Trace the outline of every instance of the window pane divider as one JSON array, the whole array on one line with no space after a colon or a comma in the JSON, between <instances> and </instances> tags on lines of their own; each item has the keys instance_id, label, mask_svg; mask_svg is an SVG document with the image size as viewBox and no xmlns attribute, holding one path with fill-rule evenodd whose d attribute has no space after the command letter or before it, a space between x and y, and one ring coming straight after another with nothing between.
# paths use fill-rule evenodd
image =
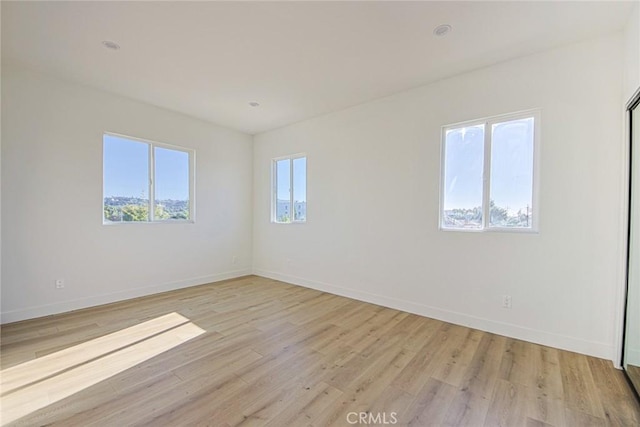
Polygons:
<instances>
[{"instance_id":1,"label":"window pane divider","mask_svg":"<svg viewBox=\"0 0 640 427\"><path fill-rule=\"evenodd\" d=\"M290 222L294 222L294 201L293 203L294 195L294 177L293 162L293 158L289 158L289 167L290 183L289 187L290 197L289 203L290 205L289 209L290 215Z\"/></svg>"},{"instance_id":2,"label":"window pane divider","mask_svg":"<svg viewBox=\"0 0 640 427\"><path fill-rule=\"evenodd\" d=\"M154 145L150 143L149 146L149 204L148 202L149 209L149 213L148 218L151 223L155 220L155 186L154 182L155 172L155 150Z\"/></svg>"},{"instance_id":3,"label":"window pane divider","mask_svg":"<svg viewBox=\"0 0 640 427\"><path fill-rule=\"evenodd\" d=\"M482 213L483 217L482 222L482 229L485 230L490 226L490 202L491 198L490 194L491 168L491 124L488 120L484 125L484 143L483 176L483 200Z\"/></svg>"}]
</instances>

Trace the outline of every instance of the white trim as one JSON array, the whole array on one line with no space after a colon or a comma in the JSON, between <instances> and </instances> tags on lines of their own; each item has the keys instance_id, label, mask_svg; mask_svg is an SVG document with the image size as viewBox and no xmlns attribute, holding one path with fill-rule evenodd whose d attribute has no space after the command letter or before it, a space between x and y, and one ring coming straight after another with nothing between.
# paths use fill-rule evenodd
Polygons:
<instances>
[{"instance_id":1,"label":"white trim","mask_svg":"<svg viewBox=\"0 0 640 427\"><path fill-rule=\"evenodd\" d=\"M541 229L540 224L541 201L540 196L541 181L540 180L542 136L541 132L542 126L542 118L541 109L531 110L534 115L534 147L533 160L534 162L532 171L533 175L532 186L533 184L532 201L532 226L531 230L539 233Z\"/></svg>"},{"instance_id":2,"label":"white trim","mask_svg":"<svg viewBox=\"0 0 640 427\"><path fill-rule=\"evenodd\" d=\"M443 210L444 202L444 188L446 183L444 178L445 174L446 144L444 143L446 134L446 128L441 126L439 145L440 143L440 156L439 191L438 220L437 226L439 230L447 230L442 226L444 218L444 208Z\"/></svg>"},{"instance_id":3,"label":"white trim","mask_svg":"<svg viewBox=\"0 0 640 427\"><path fill-rule=\"evenodd\" d=\"M188 151L189 167L190 174L189 175L189 217L188 222L195 223L196 221L196 195L195 191L196 185L196 153L195 149L191 149L193 150Z\"/></svg>"},{"instance_id":4,"label":"white trim","mask_svg":"<svg viewBox=\"0 0 640 427\"><path fill-rule=\"evenodd\" d=\"M30 307L1 313L1 318L0 323L4 324L24 320L82 309L96 306L169 291L246 276L251 274L251 269L242 269L181 280L157 285L137 287L132 288L122 291L98 295L62 302Z\"/></svg>"},{"instance_id":5,"label":"white trim","mask_svg":"<svg viewBox=\"0 0 640 427\"><path fill-rule=\"evenodd\" d=\"M423 316L492 333L543 345L606 359L613 360L614 349L610 343L588 341L576 338L492 320L438 308L414 302L338 286L281 273L258 269L254 269L253 274L259 276L277 280L325 292L375 304Z\"/></svg>"},{"instance_id":6,"label":"white trim","mask_svg":"<svg viewBox=\"0 0 640 427\"><path fill-rule=\"evenodd\" d=\"M277 198L277 160L272 158L271 165L271 214L270 212L271 218L271 222L276 224Z\"/></svg>"}]
</instances>

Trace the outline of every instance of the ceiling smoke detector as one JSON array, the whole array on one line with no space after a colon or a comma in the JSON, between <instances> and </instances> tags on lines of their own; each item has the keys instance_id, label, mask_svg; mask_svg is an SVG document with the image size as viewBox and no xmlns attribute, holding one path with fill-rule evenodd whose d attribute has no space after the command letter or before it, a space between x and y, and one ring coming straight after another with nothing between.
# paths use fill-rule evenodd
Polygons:
<instances>
[{"instance_id":1,"label":"ceiling smoke detector","mask_svg":"<svg viewBox=\"0 0 640 427\"><path fill-rule=\"evenodd\" d=\"M439 25L434 29L433 34L437 37L443 37L447 35L452 30L452 26L448 24L441 24L443 25Z\"/></svg>"},{"instance_id":2,"label":"ceiling smoke detector","mask_svg":"<svg viewBox=\"0 0 640 427\"><path fill-rule=\"evenodd\" d=\"M106 40L101 43L107 48L113 50L119 50L120 48L120 46L116 43L114 41Z\"/></svg>"}]
</instances>

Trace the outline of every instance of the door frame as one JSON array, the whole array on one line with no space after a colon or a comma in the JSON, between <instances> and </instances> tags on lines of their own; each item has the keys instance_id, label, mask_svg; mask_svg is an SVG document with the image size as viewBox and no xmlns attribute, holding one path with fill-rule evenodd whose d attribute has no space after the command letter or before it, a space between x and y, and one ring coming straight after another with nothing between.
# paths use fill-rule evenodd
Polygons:
<instances>
[{"instance_id":1,"label":"door frame","mask_svg":"<svg viewBox=\"0 0 640 427\"><path fill-rule=\"evenodd\" d=\"M625 107L625 115L627 116L628 146L628 184L627 188L628 192L627 197L626 256L626 266L623 304L622 347L620 357L620 365L630 386L634 392L637 399L640 400L640 390L636 389L628 374L624 366L625 349L626 345L628 300L629 288L629 281L631 246L631 233L632 203L633 184L632 180L633 174L633 155L634 151L633 142L633 132L634 130L632 116L632 110L635 108L640 108L640 86L627 103ZM640 141L636 141L637 146L636 150L640 149ZM640 123L635 125L640 126Z\"/></svg>"}]
</instances>

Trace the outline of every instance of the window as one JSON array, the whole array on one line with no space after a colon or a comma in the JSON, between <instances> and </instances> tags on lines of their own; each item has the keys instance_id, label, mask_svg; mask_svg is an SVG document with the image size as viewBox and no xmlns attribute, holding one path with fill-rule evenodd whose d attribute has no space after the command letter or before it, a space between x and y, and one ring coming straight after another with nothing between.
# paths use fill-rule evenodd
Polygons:
<instances>
[{"instance_id":1,"label":"window","mask_svg":"<svg viewBox=\"0 0 640 427\"><path fill-rule=\"evenodd\" d=\"M193 220L194 215L194 160L195 154L193 150L111 134L103 134L103 224L134 222L169 222Z\"/></svg>"},{"instance_id":2,"label":"window","mask_svg":"<svg viewBox=\"0 0 640 427\"><path fill-rule=\"evenodd\" d=\"M302 155L296 155L273 160L272 221L278 223L298 223L306 221L307 202L306 191L306 156Z\"/></svg>"},{"instance_id":3,"label":"window","mask_svg":"<svg viewBox=\"0 0 640 427\"><path fill-rule=\"evenodd\" d=\"M455 230L495 230L536 231L538 222L536 192L539 115L537 110L443 127L442 136L442 166L440 228Z\"/></svg>"}]
</instances>

